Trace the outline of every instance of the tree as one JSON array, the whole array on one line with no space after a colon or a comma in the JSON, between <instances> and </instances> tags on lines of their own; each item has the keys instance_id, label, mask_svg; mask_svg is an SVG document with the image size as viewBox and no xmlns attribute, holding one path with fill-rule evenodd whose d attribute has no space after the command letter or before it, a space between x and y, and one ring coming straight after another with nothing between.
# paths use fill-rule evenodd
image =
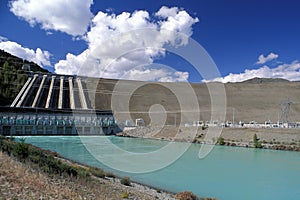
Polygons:
<instances>
[{"instance_id":1,"label":"tree","mask_svg":"<svg viewBox=\"0 0 300 200\"><path fill-rule=\"evenodd\" d=\"M25 160L29 155L29 149L28 144L25 143L25 138L21 138L19 143L17 143L14 147L13 152L14 156L15 156L20 159L23 160Z\"/></svg>"},{"instance_id":2,"label":"tree","mask_svg":"<svg viewBox=\"0 0 300 200\"><path fill-rule=\"evenodd\" d=\"M131 186L131 182L129 177L123 177L120 181L120 183L127 186Z\"/></svg>"},{"instance_id":3,"label":"tree","mask_svg":"<svg viewBox=\"0 0 300 200\"><path fill-rule=\"evenodd\" d=\"M261 139L258 138L256 134L254 134L253 138L254 148L262 148L261 142L258 141Z\"/></svg>"},{"instance_id":4,"label":"tree","mask_svg":"<svg viewBox=\"0 0 300 200\"><path fill-rule=\"evenodd\" d=\"M220 145L224 145L225 143L224 138L223 137L219 137L217 141L218 144Z\"/></svg>"}]
</instances>

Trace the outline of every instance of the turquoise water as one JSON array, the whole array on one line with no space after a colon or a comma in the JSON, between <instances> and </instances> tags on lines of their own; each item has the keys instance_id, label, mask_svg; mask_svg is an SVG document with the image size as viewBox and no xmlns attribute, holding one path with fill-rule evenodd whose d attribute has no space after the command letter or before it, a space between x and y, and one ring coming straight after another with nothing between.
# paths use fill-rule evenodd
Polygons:
<instances>
[{"instance_id":1,"label":"turquoise water","mask_svg":"<svg viewBox=\"0 0 300 200\"><path fill-rule=\"evenodd\" d=\"M86 150L79 137L73 136L66 137L60 136L36 136L32 137L26 137L26 142L43 148L52 150L57 152L63 156L82 163L103 168L122 176L130 176L132 180L173 192L177 192L185 190L190 190L200 196L215 197L222 200L243 199L270 199L274 200L279 199L300 200L300 152L277 151L261 149L251 149L235 147L228 147L216 146L210 154L202 160L198 159L200 144L192 144L182 157L172 164L165 168L154 172L141 174L130 174L114 170L109 168L98 161ZM134 152L148 152L153 151L166 145L166 142L146 139L107 137L102 137L110 140L121 148Z\"/></svg>"}]
</instances>

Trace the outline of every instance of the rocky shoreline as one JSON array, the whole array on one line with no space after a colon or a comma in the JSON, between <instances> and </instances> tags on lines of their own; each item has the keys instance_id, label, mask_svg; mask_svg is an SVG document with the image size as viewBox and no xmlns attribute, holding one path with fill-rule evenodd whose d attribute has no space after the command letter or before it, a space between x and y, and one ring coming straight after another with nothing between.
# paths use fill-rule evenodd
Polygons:
<instances>
[{"instance_id":1,"label":"rocky shoreline","mask_svg":"<svg viewBox=\"0 0 300 200\"><path fill-rule=\"evenodd\" d=\"M254 148L253 137L254 134L258 135L259 140L261 144L260 148L267 149L277 150L292 151L300 151L300 129L286 129L248 128L224 128L221 135L218 137L222 137L225 141L221 144L218 144L218 138L213 138L213 141L206 141L205 138L207 131L200 128L190 127L138 127L135 129L127 131L117 134L117 136L122 137L146 138L162 140L181 142L186 142L202 144L213 144L227 146L237 147Z\"/></svg>"}]
</instances>

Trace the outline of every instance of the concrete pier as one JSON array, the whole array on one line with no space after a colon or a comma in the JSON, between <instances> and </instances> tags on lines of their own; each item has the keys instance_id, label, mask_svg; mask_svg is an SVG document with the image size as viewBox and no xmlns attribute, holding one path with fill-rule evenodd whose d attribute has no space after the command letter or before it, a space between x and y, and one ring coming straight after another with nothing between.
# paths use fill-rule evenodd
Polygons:
<instances>
[{"instance_id":1,"label":"concrete pier","mask_svg":"<svg viewBox=\"0 0 300 200\"><path fill-rule=\"evenodd\" d=\"M69 77L68 79L69 83L69 92L70 106L71 109L75 109L75 102L74 98L73 83L73 77Z\"/></svg>"},{"instance_id":2,"label":"concrete pier","mask_svg":"<svg viewBox=\"0 0 300 200\"><path fill-rule=\"evenodd\" d=\"M28 86L31 80L32 80L32 76L31 78L30 76L20 91L17 96L14 100L13 103L9 106L11 107L15 107L20 98Z\"/></svg>"},{"instance_id":3,"label":"concrete pier","mask_svg":"<svg viewBox=\"0 0 300 200\"><path fill-rule=\"evenodd\" d=\"M40 97L40 94L43 88L44 83L46 78L47 78L47 75L43 75L43 77L37 92L31 107L33 108L37 106L36 105Z\"/></svg>"},{"instance_id":4,"label":"concrete pier","mask_svg":"<svg viewBox=\"0 0 300 200\"><path fill-rule=\"evenodd\" d=\"M82 85L81 80L80 78L75 79L77 80L78 88L79 92L79 96L81 104L81 109L88 109L85 95L83 89Z\"/></svg>"},{"instance_id":5,"label":"concrete pier","mask_svg":"<svg viewBox=\"0 0 300 200\"><path fill-rule=\"evenodd\" d=\"M60 87L59 92L58 105L58 109L62 109L63 101L63 94L64 80L64 76L61 76L60 79Z\"/></svg>"},{"instance_id":6,"label":"concrete pier","mask_svg":"<svg viewBox=\"0 0 300 200\"><path fill-rule=\"evenodd\" d=\"M35 74L33 78L25 91L20 100L16 106L17 107L21 107L22 104L25 98L27 97L28 93L30 90L33 84L38 76L38 74Z\"/></svg>"},{"instance_id":7,"label":"concrete pier","mask_svg":"<svg viewBox=\"0 0 300 200\"><path fill-rule=\"evenodd\" d=\"M52 95L53 90L53 86L55 81L56 76L52 76L52 77L49 90L46 102L45 108L49 108Z\"/></svg>"}]
</instances>

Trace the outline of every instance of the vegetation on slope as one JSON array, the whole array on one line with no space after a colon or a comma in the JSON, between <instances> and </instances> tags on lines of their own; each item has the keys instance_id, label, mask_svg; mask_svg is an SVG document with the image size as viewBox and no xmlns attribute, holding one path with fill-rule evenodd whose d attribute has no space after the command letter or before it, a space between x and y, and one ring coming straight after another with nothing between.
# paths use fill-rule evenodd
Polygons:
<instances>
[{"instance_id":1,"label":"vegetation on slope","mask_svg":"<svg viewBox=\"0 0 300 200\"><path fill-rule=\"evenodd\" d=\"M24 65L28 65L30 66L30 70L34 72L39 72L48 73L48 71L43 69L35 63L24 60L8 53L2 50L0 50L0 106L2 106L9 105L13 100L21 89L28 77L28 71L22 69L23 64Z\"/></svg>"},{"instance_id":2,"label":"vegetation on slope","mask_svg":"<svg viewBox=\"0 0 300 200\"><path fill-rule=\"evenodd\" d=\"M16 70L21 70L23 65L23 64L30 65L30 70L34 72L50 73L48 71L40 67L40 66L33 62L29 62L29 61L23 59L8 53L2 50L0 50L0 66L1 66L6 62Z\"/></svg>"}]
</instances>

